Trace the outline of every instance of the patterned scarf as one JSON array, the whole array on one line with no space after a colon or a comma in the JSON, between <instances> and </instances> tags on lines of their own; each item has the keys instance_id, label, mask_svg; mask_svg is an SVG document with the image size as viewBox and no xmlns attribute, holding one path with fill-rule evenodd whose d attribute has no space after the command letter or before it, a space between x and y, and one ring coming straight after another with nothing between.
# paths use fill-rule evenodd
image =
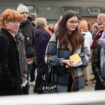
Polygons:
<instances>
[{"instance_id":1,"label":"patterned scarf","mask_svg":"<svg viewBox=\"0 0 105 105\"><path fill-rule=\"evenodd\" d=\"M105 48L101 48L100 55L100 66L101 70L100 68L101 72L102 77L104 77L105 79Z\"/></svg>"},{"instance_id":2,"label":"patterned scarf","mask_svg":"<svg viewBox=\"0 0 105 105\"><path fill-rule=\"evenodd\" d=\"M100 58L100 68L102 77L105 78L105 32L103 32L101 38L99 40L99 44L101 45Z\"/></svg>"}]
</instances>

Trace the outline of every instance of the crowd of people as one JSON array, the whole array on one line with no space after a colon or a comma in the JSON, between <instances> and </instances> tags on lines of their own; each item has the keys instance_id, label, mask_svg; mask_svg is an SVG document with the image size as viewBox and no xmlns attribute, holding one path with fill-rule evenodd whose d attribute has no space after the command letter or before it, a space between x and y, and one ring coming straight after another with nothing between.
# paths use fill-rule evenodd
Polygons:
<instances>
[{"instance_id":1,"label":"crowd of people","mask_svg":"<svg viewBox=\"0 0 105 105\"><path fill-rule=\"evenodd\" d=\"M29 13L28 7L20 3L16 10L12 9L5 9L0 15L0 96L11 95L24 95L29 94L30 84L34 86L33 92L38 94L38 90L42 84L43 76L47 74L49 70L49 67L56 71L53 75L56 80L57 92L55 93L80 91L85 88L86 85L91 85L93 78L95 82L95 86L94 90L104 90L105 88L105 31L105 13L100 13L97 17L97 23L91 24L86 20L81 18L73 11L69 10L63 13L59 20L54 25L50 25L47 20L43 17L37 17L37 13ZM81 59L81 64L77 65L73 64L76 58L73 60L69 57L75 54L78 54ZM93 72L94 78L91 77Z\"/></svg>"}]
</instances>

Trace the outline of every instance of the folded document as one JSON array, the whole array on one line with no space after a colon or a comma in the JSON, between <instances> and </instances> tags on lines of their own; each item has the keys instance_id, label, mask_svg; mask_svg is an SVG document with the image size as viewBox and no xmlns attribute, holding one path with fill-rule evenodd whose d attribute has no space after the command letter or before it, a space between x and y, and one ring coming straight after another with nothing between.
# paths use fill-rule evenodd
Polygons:
<instances>
[{"instance_id":1,"label":"folded document","mask_svg":"<svg viewBox=\"0 0 105 105\"><path fill-rule=\"evenodd\" d=\"M74 68L75 67L82 65L82 60L78 53L76 53L72 55L68 58L72 61L73 61Z\"/></svg>"}]
</instances>

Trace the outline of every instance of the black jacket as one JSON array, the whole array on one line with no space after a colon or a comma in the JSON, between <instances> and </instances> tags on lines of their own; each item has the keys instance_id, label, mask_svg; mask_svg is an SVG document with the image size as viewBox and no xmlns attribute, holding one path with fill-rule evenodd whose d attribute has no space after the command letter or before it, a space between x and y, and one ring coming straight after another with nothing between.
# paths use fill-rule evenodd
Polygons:
<instances>
[{"instance_id":1,"label":"black jacket","mask_svg":"<svg viewBox=\"0 0 105 105\"><path fill-rule=\"evenodd\" d=\"M21 94L21 77L19 63L18 52L16 42L15 40L9 32L3 29L1 29L0 34L0 95L16 95Z\"/></svg>"},{"instance_id":2,"label":"black jacket","mask_svg":"<svg viewBox=\"0 0 105 105\"><path fill-rule=\"evenodd\" d=\"M21 22L20 29L23 34L25 39L25 43L26 55L27 58L31 58L34 57L35 53L34 52L34 37L35 31L34 33L34 28L31 21L28 19L28 20L22 23Z\"/></svg>"}]
</instances>

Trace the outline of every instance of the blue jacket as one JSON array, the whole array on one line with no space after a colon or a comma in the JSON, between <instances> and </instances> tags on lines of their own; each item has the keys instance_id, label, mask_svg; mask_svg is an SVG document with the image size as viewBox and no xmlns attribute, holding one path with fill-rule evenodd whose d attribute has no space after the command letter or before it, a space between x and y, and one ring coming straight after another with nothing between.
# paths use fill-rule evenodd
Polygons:
<instances>
[{"instance_id":1,"label":"blue jacket","mask_svg":"<svg viewBox=\"0 0 105 105\"><path fill-rule=\"evenodd\" d=\"M45 61L46 63L51 65L52 66L57 65L61 65L62 67L61 60L64 59L69 59L69 58L71 54L72 53L68 50L70 49L65 49L62 45L62 48L59 48L59 41L56 40L56 36L54 34L49 41L49 42L46 49L45 57ZM83 68L78 67L74 68L72 68L74 69L70 71L73 71L73 76L72 74L73 77L74 82L73 80L73 85L74 85L76 89L83 88L81 87L85 86L85 84L84 73ZM88 54L87 48L84 49L83 52L81 52L82 50L80 49L82 48L78 49L79 53L84 53L87 58Z\"/></svg>"}]
</instances>

